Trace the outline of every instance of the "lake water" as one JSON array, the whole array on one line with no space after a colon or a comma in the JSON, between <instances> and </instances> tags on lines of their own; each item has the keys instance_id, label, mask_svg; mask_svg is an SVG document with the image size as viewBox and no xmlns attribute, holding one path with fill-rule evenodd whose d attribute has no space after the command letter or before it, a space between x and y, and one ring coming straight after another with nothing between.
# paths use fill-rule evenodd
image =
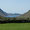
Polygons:
<instances>
[{"instance_id":1,"label":"lake water","mask_svg":"<svg viewBox=\"0 0 30 30\"><path fill-rule=\"evenodd\" d=\"M4 16L7 17L16 17L21 15L13 15L11 16Z\"/></svg>"}]
</instances>

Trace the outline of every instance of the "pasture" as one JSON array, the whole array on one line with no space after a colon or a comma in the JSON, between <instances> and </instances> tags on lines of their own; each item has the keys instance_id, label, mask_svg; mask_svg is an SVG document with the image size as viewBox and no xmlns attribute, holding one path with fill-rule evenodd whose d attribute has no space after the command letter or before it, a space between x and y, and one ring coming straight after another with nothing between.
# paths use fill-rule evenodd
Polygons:
<instances>
[{"instance_id":1,"label":"pasture","mask_svg":"<svg viewBox=\"0 0 30 30\"><path fill-rule=\"evenodd\" d=\"M0 30L30 30L30 23L7 23L5 24L0 24Z\"/></svg>"}]
</instances>

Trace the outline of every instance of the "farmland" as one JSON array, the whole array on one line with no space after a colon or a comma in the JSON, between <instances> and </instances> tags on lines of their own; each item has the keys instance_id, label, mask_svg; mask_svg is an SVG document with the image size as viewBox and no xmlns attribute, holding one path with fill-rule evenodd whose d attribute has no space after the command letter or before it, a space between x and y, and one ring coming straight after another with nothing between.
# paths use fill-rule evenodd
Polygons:
<instances>
[{"instance_id":1,"label":"farmland","mask_svg":"<svg viewBox=\"0 0 30 30\"><path fill-rule=\"evenodd\" d=\"M4 24L0 24L0 30L30 30L30 23L6 23Z\"/></svg>"}]
</instances>

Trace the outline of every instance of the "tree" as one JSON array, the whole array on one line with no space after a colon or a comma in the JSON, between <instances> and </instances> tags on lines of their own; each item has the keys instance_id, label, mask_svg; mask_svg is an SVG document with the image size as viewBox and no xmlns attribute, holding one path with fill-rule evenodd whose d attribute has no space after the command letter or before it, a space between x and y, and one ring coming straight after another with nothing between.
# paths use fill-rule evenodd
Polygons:
<instances>
[{"instance_id":1,"label":"tree","mask_svg":"<svg viewBox=\"0 0 30 30\"><path fill-rule=\"evenodd\" d=\"M26 19L29 20L29 18Z\"/></svg>"}]
</instances>

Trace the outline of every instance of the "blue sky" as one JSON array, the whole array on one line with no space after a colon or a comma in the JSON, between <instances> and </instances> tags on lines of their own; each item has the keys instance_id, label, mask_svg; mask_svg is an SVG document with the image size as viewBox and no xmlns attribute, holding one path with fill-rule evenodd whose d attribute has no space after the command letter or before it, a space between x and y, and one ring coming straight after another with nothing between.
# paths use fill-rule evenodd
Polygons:
<instances>
[{"instance_id":1,"label":"blue sky","mask_svg":"<svg viewBox=\"0 0 30 30\"><path fill-rule=\"evenodd\" d=\"M30 10L30 0L0 0L0 8L4 10L3 11L7 12L8 13L18 13L22 14L28 12L26 11Z\"/></svg>"}]
</instances>

